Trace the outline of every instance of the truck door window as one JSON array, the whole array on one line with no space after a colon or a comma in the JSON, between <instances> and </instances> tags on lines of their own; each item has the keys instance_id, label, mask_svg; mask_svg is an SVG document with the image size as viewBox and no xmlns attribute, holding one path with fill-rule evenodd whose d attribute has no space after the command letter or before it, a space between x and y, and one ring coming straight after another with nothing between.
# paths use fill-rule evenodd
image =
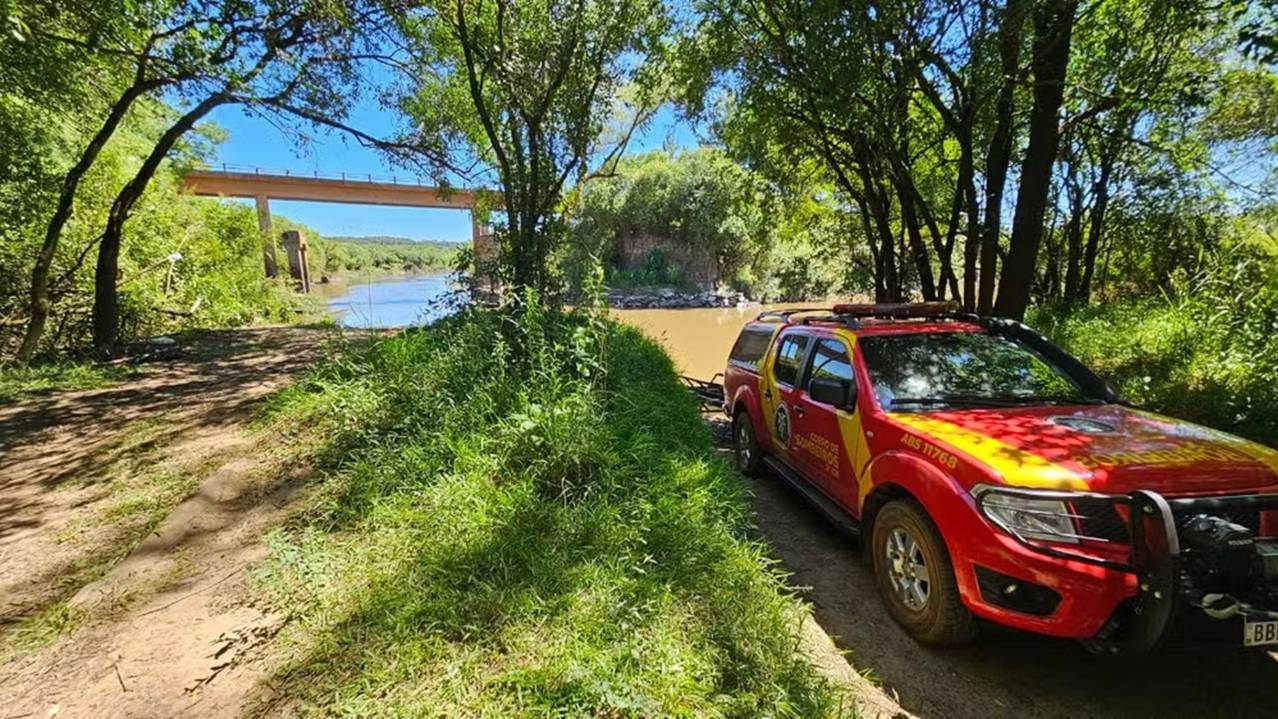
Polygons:
<instances>
[{"instance_id":1,"label":"truck door window","mask_svg":"<svg viewBox=\"0 0 1278 719\"><path fill-rule=\"evenodd\" d=\"M752 370L757 370L760 361L766 353L776 327L746 327L740 334L730 354L729 361Z\"/></svg>"},{"instance_id":2,"label":"truck door window","mask_svg":"<svg viewBox=\"0 0 1278 719\"><path fill-rule=\"evenodd\" d=\"M800 363L803 358L808 342L808 336L799 334L793 334L782 338L774 365L774 377L778 382L791 386L795 385L799 372Z\"/></svg>"},{"instance_id":3,"label":"truck door window","mask_svg":"<svg viewBox=\"0 0 1278 719\"><path fill-rule=\"evenodd\" d=\"M810 384L813 379L833 379L849 381L853 381L853 373L849 355L843 343L837 340L825 338L820 340L813 350L811 367L804 384Z\"/></svg>"}]
</instances>

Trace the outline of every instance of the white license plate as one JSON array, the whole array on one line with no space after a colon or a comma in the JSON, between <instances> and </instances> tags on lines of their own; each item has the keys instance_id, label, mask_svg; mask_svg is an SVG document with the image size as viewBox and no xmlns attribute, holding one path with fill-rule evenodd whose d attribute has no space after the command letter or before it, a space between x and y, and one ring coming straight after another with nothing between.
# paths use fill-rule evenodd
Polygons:
<instances>
[{"instance_id":1,"label":"white license plate","mask_svg":"<svg viewBox=\"0 0 1278 719\"><path fill-rule=\"evenodd\" d=\"M1256 646L1278 644L1278 621L1244 622L1244 646Z\"/></svg>"}]
</instances>

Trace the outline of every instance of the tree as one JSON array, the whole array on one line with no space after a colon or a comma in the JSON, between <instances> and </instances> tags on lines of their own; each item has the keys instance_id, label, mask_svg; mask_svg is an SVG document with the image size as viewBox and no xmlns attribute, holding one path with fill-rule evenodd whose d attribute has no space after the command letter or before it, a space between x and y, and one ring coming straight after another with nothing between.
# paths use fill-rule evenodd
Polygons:
<instances>
[{"instance_id":1,"label":"tree","mask_svg":"<svg viewBox=\"0 0 1278 719\"><path fill-rule=\"evenodd\" d=\"M592 257L607 261L606 271L619 268L623 243L637 238L654 239L664 251L678 258L693 258L717 271L717 280L730 285L742 274L748 274L766 256L774 238L772 220L781 208L765 190L762 178L729 159L721 150L701 148L672 156L658 150L621 161L614 175L586 183L572 227L574 260L584 266Z\"/></svg>"},{"instance_id":2,"label":"tree","mask_svg":"<svg viewBox=\"0 0 1278 719\"><path fill-rule=\"evenodd\" d=\"M654 104L648 90L656 90L653 62L660 57L667 18L660 0L433 0L398 4L400 28L416 79L415 92L400 103L416 127L411 139L426 147L439 147L442 138L460 140L465 152L494 172L501 190L503 254L512 287L549 291L556 285L547 261L563 235L561 203L567 182L588 176L588 163L615 164L635 127L647 118ZM610 149L596 145L624 90L632 86L634 110L630 127Z\"/></svg>"},{"instance_id":3,"label":"tree","mask_svg":"<svg viewBox=\"0 0 1278 719\"><path fill-rule=\"evenodd\" d=\"M1232 7L1181 3L1115 0L1086 9L1075 29L1061 126L1062 160L1056 180L1061 229L1053 236L1065 246L1046 248L1064 261L1045 267L1044 298L1079 304L1090 300L1111 224L1111 204L1133 194L1132 182L1174 183L1190 194L1202 189L1204 164L1231 142L1259 139L1252 124L1274 128L1265 118L1263 101L1253 105L1247 87L1262 88L1270 86L1263 73L1244 69L1228 56L1235 44ZM1253 145L1248 151L1250 158L1264 156L1265 148ZM1259 82L1233 82L1246 76ZM1152 203L1144 211L1158 212Z\"/></svg>"},{"instance_id":4,"label":"tree","mask_svg":"<svg viewBox=\"0 0 1278 719\"><path fill-rule=\"evenodd\" d=\"M93 345L99 356L114 352L118 330L118 295L116 280L125 223L159 167L180 140L217 106L240 104L314 122L337 125L349 108L351 94L340 89L355 82L352 64L360 36L353 28L377 20L381 8L350 2L333 4L319 0L273 0L259 5L238 6L239 14L201 35L199 70L175 81L174 91L193 103L160 136L131 180L120 191L112 204L99 245L96 264L93 315Z\"/></svg>"},{"instance_id":5,"label":"tree","mask_svg":"<svg viewBox=\"0 0 1278 719\"><path fill-rule=\"evenodd\" d=\"M704 108L705 86L717 87L729 96L724 138L740 157L757 164L818 159L861 217L875 262L876 296L886 301L906 298L913 282L925 299L950 295L975 307L981 210L978 200L978 157L986 156L985 173L1005 172L1014 141L1012 93L1019 85L1020 1L1013 2L1008 13L989 0L942 2L777 3L760 0L705 1L698 35L683 54L703 74L718 79L690 83L693 108ZM1005 132L991 140L989 126L999 78L1005 78L1002 107ZM961 235L965 235L962 290L952 255ZM1009 50L1001 59L995 51L997 38ZM772 152L760 138L771 138L782 149ZM982 268L992 274L995 259L988 256ZM896 250L900 234L906 238L903 253ZM1000 58L1012 71L998 73ZM998 180L986 184L992 191L1002 187ZM987 202L987 206L1001 207L1001 199Z\"/></svg>"},{"instance_id":6,"label":"tree","mask_svg":"<svg viewBox=\"0 0 1278 719\"><path fill-rule=\"evenodd\" d=\"M207 96L210 88L240 82L233 74L245 72L245 55L262 53L260 48L280 33L280 18L292 23L301 16L318 15L327 4L290 0L193 2L186 0L157 0L123 5L92 0L53 3L31 3L22 25L31 31L11 40L11 57L27 58L21 66L33 70L22 88L28 97L37 98L46 93L43 77L76 77L77 66L96 66L108 79L103 85L114 93L98 126L66 172L32 272L29 320L15 360L25 364L36 350L52 305L49 290L50 271L64 229L72 217L78 187L138 101L165 92L178 97ZM127 217L129 201L125 199L103 238L109 242L118 242L119 228ZM143 163L151 175L159 161ZM139 192L145 188L146 180L131 184ZM108 247L106 259L119 252ZM29 57L43 61L38 66Z\"/></svg>"},{"instance_id":7,"label":"tree","mask_svg":"<svg viewBox=\"0 0 1278 719\"><path fill-rule=\"evenodd\" d=\"M1024 20L1028 10L1029 0L1009 0L1003 10L998 36L999 60L999 89L995 109L995 123L985 162L985 194L984 219L980 229L979 256L981 272L978 293L974 301L971 294L975 288L975 278L968 280L970 284L967 302L969 309L975 307L980 313L988 313L993 306L998 244L1002 226L1002 207L1008 167L1013 146L1014 99L1020 73L1020 53ZM974 264L968 271L975 274Z\"/></svg>"},{"instance_id":8,"label":"tree","mask_svg":"<svg viewBox=\"0 0 1278 719\"><path fill-rule=\"evenodd\" d=\"M1026 152L1020 168L1020 182L1008 255L1003 267L994 311L999 316L1022 319L1027 308L1044 226L1043 222L1053 169L1059 148L1060 122L1058 116L1064 97L1072 34L1079 0L1043 0L1035 14L1035 34L1031 64L1034 80L1033 99Z\"/></svg>"},{"instance_id":9,"label":"tree","mask_svg":"<svg viewBox=\"0 0 1278 719\"><path fill-rule=\"evenodd\" d=\"M30 315L26 331L15 358L20 365L28 362L38 347L51 307L48 287L52 265L64 227L71 218L78 185L138 99L174 81L185 71L167 75L152 72L160 44L182 33L183 23L139 33L134 26L147 14L145 8L132 18L113 3L77 2L55 7L32 4L28 18L20 23L26 32L16 31L4 40L5 56L3 66L15 70L11 85L30 98L50 97L50 80L56 85L92 64L100 65L109 81L129 66L120 58L134 56L132 80L125 83L99 126L63 179L55 208L50 219L32 273L30 289ZM33 21L37 29L33 37L27 37Z\"/></svg>"}]
</instances>

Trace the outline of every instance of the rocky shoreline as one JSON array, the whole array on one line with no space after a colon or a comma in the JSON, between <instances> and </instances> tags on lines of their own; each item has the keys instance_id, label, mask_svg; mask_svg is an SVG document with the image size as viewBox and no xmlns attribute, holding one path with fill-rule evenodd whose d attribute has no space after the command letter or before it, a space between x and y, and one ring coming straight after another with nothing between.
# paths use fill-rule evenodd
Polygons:
<instances>
[{"instance_id":1,"label":"rocky shoreline","mask_svg":"<svg viewBox=\"0 0 1278 719\"><path fill-rule=\"evenodd\" d=\"M614 309L652 309L741 307L759 304L739 292L728 290L680 291L668 288L646 290L614 291L606 295L607 304Z\"/></svg>"}]
</instances>

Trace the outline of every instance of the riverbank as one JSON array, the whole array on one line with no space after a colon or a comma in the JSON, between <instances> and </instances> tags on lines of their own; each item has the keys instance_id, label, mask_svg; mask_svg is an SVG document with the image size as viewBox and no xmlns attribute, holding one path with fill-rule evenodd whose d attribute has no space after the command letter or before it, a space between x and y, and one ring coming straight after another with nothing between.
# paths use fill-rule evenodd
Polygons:
<instances>
[{"instance_id":1,"label":"riverbank","mask_svg":"<svg viewBox=\"0 0 1278 719\"><path fill-rule=\"evenodd\" d=\"M608 306L617 309L664 309L687 308L723 308L753 306L758 304L739 292L731 290L684 290L668 287L655 287L618 290L610 290L605 297Z\"/></svg>"}]
</instances>

